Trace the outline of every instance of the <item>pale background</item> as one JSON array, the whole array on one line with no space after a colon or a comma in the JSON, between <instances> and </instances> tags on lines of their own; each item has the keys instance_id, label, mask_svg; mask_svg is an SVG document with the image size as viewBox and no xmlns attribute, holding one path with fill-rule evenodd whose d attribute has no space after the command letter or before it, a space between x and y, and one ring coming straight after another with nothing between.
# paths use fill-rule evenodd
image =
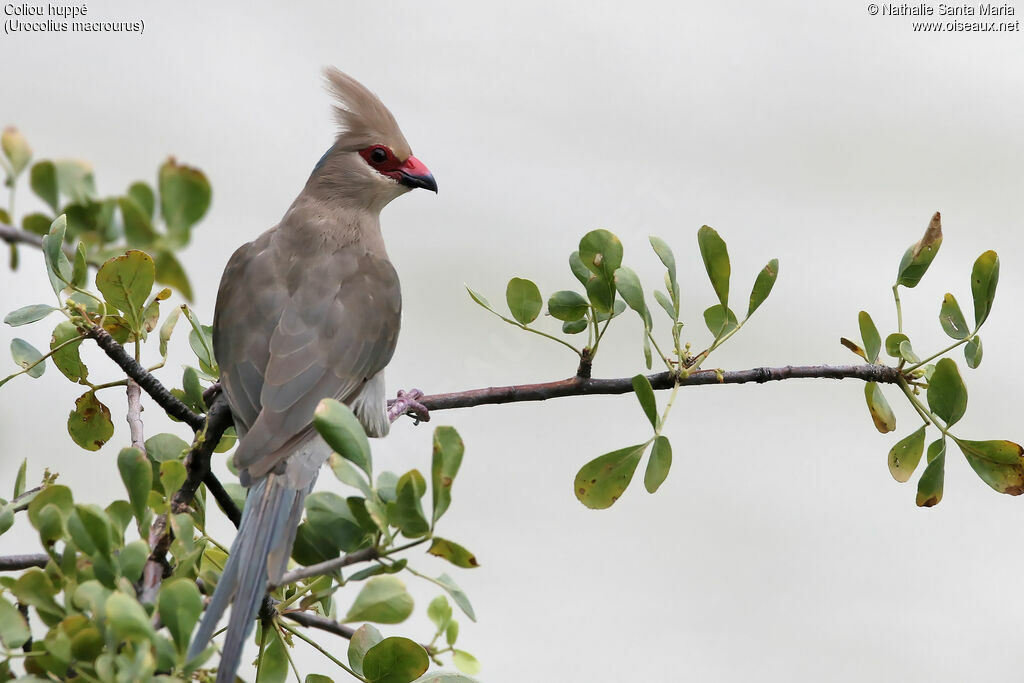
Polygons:
<instances>
[{"instance_id":1,"label":"pale background","mask_svg":"<svg viewBox=\"0 0 1024 683\"><path fill-rule=\"evenodd\" d=\"M509 276L532 277L546 294L576 284L564 263L583 232L605 226L621 236L629 263L652 285L662 273L645 237L658 233L674 246L680 266L688 340L707 343L700 312L714 301L696 251L695 230L706 222L721 231L732 251L734 301L743 302L757 271L771 256L782 262L776 291L748 327L709 364L726 368L855 361L837 339L856 335L857 311L867 308L886 334L895 324L889 289L900 257L939 209L947 232L942 252L920 287L905 294L906 324L919 352L947 343L936 321L941 295L953 291L970 314L969 268L979 252L997 248L1004 267L980 370L967 373L971 404L958 432L966 437L1024 439L1017 346L1021 295L1024 62L1021 34L914 34L908 18L869 16L863 2L803 2L767 3L337 3L89 3L90 19L147 21L144 35L17 35L0 37L0 123L20 126L40 157L78 156L95 163L100 193L118 193L136 178L150 179L168 153L206 170L214 187L213 206L183 257L196 286L198 314L209 321L220 271L232 250L278 220L331 140L333 127L319 69L335 64L373 88L393 110L415 152L435 172L441 194L416 192L395 202L383 215L389 250L405 284L404 332L389 373L391 388L418 386L429 393L566 377L576 368L565 348L505 326L469 301L463 282L500 302ZM613 510L588 512L571 495L575 470L594 455L644 439L648 428L632 397L585 398L434 414L435 423L456 425L468 449L441 532L473 549L483 567L450 572L472 597L480 623L463 622L460 644L483 661L483 681L795 681L1001 681L1022 670L1020 501L994 493L951 451L943 503L933 510L914 507L915 484L895 484L884 459L898 435L878 435L867 416L860 382L797 382L684 390L668 430L675 447L674 470L657 496L644 493L640 477ZM127 440L121 394L107 392L119 431L97 454L77 450L63 428L77 391L52 368L40 381L23 378L0 391L0 478L5 496L23 456L33 482L48 465L85 501L104 503L122 492L113 456ZM374 451L378 467L428 470L431 427L402 422ZM0 270L0 312L51 298L38 254L25 249L21 274ZM641 367L638 320L630 314L612 333L595 369L596 376L630 375ZM436 592L413 581L419 615L406 626L381 630L429 640L423 609ZM35 550L35 535L23 520L0 541L3 553ZM162 378L173 385L189 356L183 335ZM312 651L300 657L301 672L342 673ZM46 345L50 325L3 331ZM888 389L904 435L918 420ZM148 401L148 434L169 428ZM114 375L104 357L90 353L93 373ZM348 644L325 633L320 639L341 655ZM416 558L415 565L439 573L442 563ZM221 518L213 529L225 541L231 529ZM342 489L328 474L321 487ZM33 206L23 186L19 206Z\"/></svg>"}]
</instances>

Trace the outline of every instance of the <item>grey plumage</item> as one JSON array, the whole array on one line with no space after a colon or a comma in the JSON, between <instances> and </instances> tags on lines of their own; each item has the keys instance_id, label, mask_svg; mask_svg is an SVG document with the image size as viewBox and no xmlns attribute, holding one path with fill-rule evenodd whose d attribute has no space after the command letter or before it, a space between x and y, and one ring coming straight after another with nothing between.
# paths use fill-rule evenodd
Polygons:
<instances>
[{"instance_id":1,"label":"grey plumage","mask_svg":"<svg viewBox=\"0 0 1024 683\"><path fill-rule=\"evenodd\" d=\"M214 350L221 369L221 384L232 410L240 441L234 459L242 484L250 488L241 523L228 562L191 645L189 657L202 653L228 604L234 602L216 680L232 681L268 582L276 583L285 571L305 501L330 450L310 424L318 401L329 396L350 405L371 437L388 433L383 371L394 351L400 326L401 298L398 277L385 252L378 214L389 201L417 186L437 190L431 175L412 154L391 113L367 88L333 68L327 72L328 85L339 101L335 112L343 129L279 224L234 252L222 276L214 320Z\"/></svg>"}]
</instances>

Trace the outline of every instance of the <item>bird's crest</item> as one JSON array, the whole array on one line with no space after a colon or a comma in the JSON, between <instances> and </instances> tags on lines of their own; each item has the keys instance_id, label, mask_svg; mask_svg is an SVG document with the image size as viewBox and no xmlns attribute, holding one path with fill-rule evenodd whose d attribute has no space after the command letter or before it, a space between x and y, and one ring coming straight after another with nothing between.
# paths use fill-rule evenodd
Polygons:
<instances>
[{"instance_id":1,"label":"bird's crest","mask_svg":"<svg viewBox=\"0 0 1024 683\"><path fill-rule=\"evenodd\" d=\"M333 67L328 67L325 71L327 86L339 103L334 107L336 120L340 127L337 145L350 150L359 150L375 144L386 144L401 160L411 155L411 150L394 117L377 96L353 78Z\"/></svg>"}]
</instances>

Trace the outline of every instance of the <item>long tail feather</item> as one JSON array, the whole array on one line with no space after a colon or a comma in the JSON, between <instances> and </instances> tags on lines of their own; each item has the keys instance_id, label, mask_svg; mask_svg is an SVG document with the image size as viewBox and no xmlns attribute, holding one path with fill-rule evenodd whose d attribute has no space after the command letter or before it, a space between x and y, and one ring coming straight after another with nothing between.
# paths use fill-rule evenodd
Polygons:
<instances>
[{"instance_id":1,"label":"long tail feather","mask_svg":"<svg viewBox=\"0 0 1024 683\"><path fill-rule=\"evenodd\" d=\"M303 501L311 487L298 491L286 485L283 477L272 474L253 485L248 494L240 526L222 575L189 649L188 658L195 657L205 649L229 604L233 602L217 676L217 683L234 680L246 640L252 631L258 610L266 591L268 579L268 559L284 556L283 562L274 561L270 570L276 575L272 577L276 582L290 553L296 527L302 512Z\"/></svg>"}]
</instances>

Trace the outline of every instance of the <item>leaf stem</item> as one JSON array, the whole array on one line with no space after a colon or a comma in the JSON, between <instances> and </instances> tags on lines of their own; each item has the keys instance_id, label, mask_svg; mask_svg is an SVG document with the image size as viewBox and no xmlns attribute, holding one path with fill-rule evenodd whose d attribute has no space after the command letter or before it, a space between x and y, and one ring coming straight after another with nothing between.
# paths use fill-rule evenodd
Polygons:
<instances>
[{"instance_id":1,"label":"leaf stem","mask_svg":"<svg viewBox=\"0 0 1024 683\"><path fill-rule=\"evenodd\" d=\"M282 623L281 626L288 631L316 649L333 662L352 676L365 683L369 683L366 678L358 674L317 643L289 625Z\"/></svg>"},{"instance_id":2,"label":"leaf stem","mask_svg":"<svg viewBox=\"0 0 1024 683\"><path fill-rule=\"evenodd\" d=\"M893 285L892 289L896 308L898 328L898 333L903 334L903 324L901 302L898 291L899 283Z\"/></svg>"},{"instance_id":3,"label":"leaf stem","mask_svg":"<svg viewBox=\"0 0 1024 683\"><path fill-rule=\"evenodd\" d=\"M936 353L905 369L904 372L907 373L911 372L933 360L940 357L953 350L959 346L971 340L974 336L973 334L969 336L957 341L949 346Z\"/></svg>"}]
</instances>

